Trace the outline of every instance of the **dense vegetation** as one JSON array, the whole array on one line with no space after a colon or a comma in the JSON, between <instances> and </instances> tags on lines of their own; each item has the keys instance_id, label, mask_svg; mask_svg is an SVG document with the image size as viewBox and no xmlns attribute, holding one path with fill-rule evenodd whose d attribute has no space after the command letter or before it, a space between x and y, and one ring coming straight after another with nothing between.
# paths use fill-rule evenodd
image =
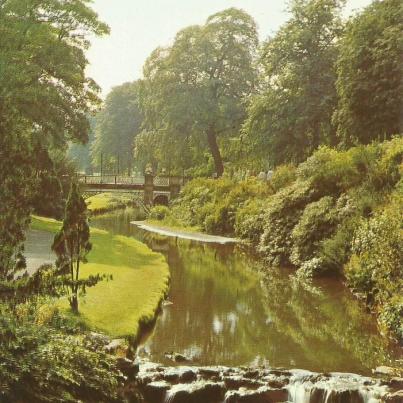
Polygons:
<instances>
[{"instance_id":1,"label":"dense vegetation","mask_svg":"<svg viewBox=\"0 0 403 403\"><path fill-rule=\"evenodd\" d=\"M255 21L245 11L231 8L210 16L204 24L181 29L171 46L156 49L145 62L143 79L114 88L99 111L98 85L86 75L88 37L107 34L109 29L100 21L87 0L4 0L0 2L0 357L0 401L112 401L117 398L119 373L110 357L85 342L86 332L50 306L47 298L62 295L56 269L45 267L30 277L25 273L24 240L32 212L62 219L71 179L76 171L125 173L129 175L151 163L155 172L184 173L198 178L187 184L171 208L157 207L150 214L173 225L197 227L211 233L235 235L255 245L269 266L295 266L299 278L333 274L342 275L348 284L376 313L381 327L402 341L403 293L403 212L401 103L403 68L401 61L402 9L400 0L377 0L347 21L342 20L343 0L292 0L289 7L290 20L259 46ZM114 265L114 280L88 295L88 303L82 311L88 325L118 336L137 329L135 323L149 320L167 284L167 269L158 256L150 256L131 240L94 230L94 249L83 271L86 276L109 275ZM34 225L52 232L59 230L59 223L34 218ZM133 297L128 277L144 287ZM252 173L273 170L268 180L256 178ZM136 258L121 253L126 248L135 250ZM88 228L85 224L84 244L88 247ZM133 260L140 265L136 274L131 266ZM117 315L124 319L116 324Z\"/></svg>"},{"instance_id":2,"label":"dense vegetation","mask_svg":"<svg viewBox=\"0 0 403 403\"><path fill-rule=\"evenodd\" d=\"M353 147L346 151L339 151L323 146L304 162L297 166L287 165L278 167L269 181L250 178L243 180L225 177L219 180L199 179L189 182L169 209L156 206L151 213L151 218L159 218L170 224L174 223L195 226L211 233L237 236L254 244L270 266L295 266L299 276L310 277L326 274L342 274L354 291L364 296L366 301L377 311L383 327L392 330L399 338L403 337L401 326L403 274L402 269L403 256L402 207L403 139L397 138L382 143Z\"/></svg>"}]
</instances>

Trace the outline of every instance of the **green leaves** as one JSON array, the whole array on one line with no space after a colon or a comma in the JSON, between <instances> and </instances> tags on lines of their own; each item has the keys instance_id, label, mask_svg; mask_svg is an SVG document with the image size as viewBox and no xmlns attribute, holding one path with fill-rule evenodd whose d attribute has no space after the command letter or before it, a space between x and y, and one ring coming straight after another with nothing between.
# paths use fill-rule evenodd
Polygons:
<instances>
[{"instance_id":1,"label":"green leaves","mask_svg":"<svg viewBox=\"0 0 403 403\"><path fill-rule=\"evenodd\" d=\"M94 82L85 76L85 69L87 62L84 52L88 45L88 34L102 35L108 32L107 26L99 21L96 14L88 7L88 2L79 0L46 0L42 1L30 0L23 1L11 0L3 0L0 6L0 217L0 279L13 279L17 262L22 251L22 242L37 188L39 188L44 175L44 171L49 169L49 163L44 170L42 155L46 154L47 158L52 157L54 149L61 151L65 147L67 140L72 139L83 142L87 140L88 125L87 114L99 104L98 89Z\"/></svg>"},{"instance_id":2,"label":"green leaves","mask_svg":"<svg viewBox=\"0 0 403 403\"><path fill-rule=\"evenodd\" d=\"M98 275L84 279L80 278L80 262L86 263L86 255L90 252L92 246L89 241L90 235L88 220L87 206L79 190L78 184L73 182L66 205L65 216L61 230L56 234L52 246L52 250L57 254L57 260L56 264L61 278L61 285L65 293L69 294L69 299L72 310L78 314L78 291L85 293L87 287L95 286L98 282L109 277Z\"/></svg>"},{"instance_id":3,"label":"green leaves","mask_svg":"<svg viewBox=\"0 0 403 403\"><path fill-rule=\"evenodd\" d=\"M253 64L257 43L257 35L255 23L251 17L241 10L231 8L209 17L205 25L188 27L178 33L172 46L168 48L158 48L151 55L145 64L141 106L144 112L146 130L158 136L160 144L168 145L169 158L179 167L188 168L201 160L204 150L208 149L214 159L216 172L221 175L223 169L219 138L231 134L237 133L245 116L245 99L253 91L255 84L255 70ZM183 159L183 148L193 150Z\"/></svg>"},{"instance_id":4,"label":"green leaves","mask_svg":"<svg viewBox=\"0 0 403 403\"><path fill-rule=\"evenodd\" d=\"M342 25L340 17L340 9L343 2L338 0L323 0L319 1L292 1L291 6L292 17L275 35L262 45L260 61L262 71L260 79L261 85L261 92L252 98L244 128L245 134L252 146L253 155L264 156L271 166L289 162L301 162L315 150L318 145L333 143L335 132L331 125L331 119L336 103L335 81L336 77L335 64L338 50L337 41L342 31Z\"/></svg>"},{"instance_id":5,"label":"green leaves","mask_svg":"<svg viewBox=\"0 0 403 403\"><path fill-rule=\"evenodd\" d=\"M402 24L403 12L400 0L386 0L384 1L375 1L360 14L350 20L340 46L340 54L337 64L338 77L336 86L339 100L334 119L340 141L347 146L357 143L367 144L374 140L384 140L401 131L401 115L402 105L401 101L403 68L401 63L402 41Z\"/></svg>"}]
</instances>

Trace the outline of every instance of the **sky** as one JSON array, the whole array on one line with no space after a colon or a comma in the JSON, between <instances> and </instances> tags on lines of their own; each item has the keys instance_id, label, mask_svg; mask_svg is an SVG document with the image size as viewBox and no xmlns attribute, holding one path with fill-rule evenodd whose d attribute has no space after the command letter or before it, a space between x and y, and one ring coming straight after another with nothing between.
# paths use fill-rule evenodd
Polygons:
<instances>
[{"instance_id":1,"label":"sky","mask_svg":"<svg viewBox=\"0 0 403 403\"><path fill-rule=\"evenodd\" d=\"M177 32L188 25L203 24L209 15L230 7L241 8L250 14L257 22L260 40L263 40L272 35L289 18L286 9L287 0L93 0L92 8L98 13L101 20L107 23L111 29L110 35L91 39L92 45L87 53L89 64L87 72L101 87L103 96L107 94L111 88L122 83L135 80L142 77L142 66L149 55L157 46L165 46L171 44ZM347 0L345 14L348 15L369 4L372 0Z\"/></svg>"}]
</instances>

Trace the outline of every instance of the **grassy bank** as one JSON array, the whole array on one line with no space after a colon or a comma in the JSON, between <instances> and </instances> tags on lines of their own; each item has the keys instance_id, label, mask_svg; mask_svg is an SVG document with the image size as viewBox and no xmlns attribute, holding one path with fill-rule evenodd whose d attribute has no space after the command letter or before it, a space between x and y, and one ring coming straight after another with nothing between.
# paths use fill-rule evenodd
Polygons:
<instances>
[{"instance_id":1,"label":"grassy bank","mask_svg":"<svg viewBox=\"0 0 403 403\"><path fill-rule=\"evenodd\" d=\"M169 273L168 266L162 255L153 252L145 245L129 237L114 235L102 230L91 228L91 234L92 250L88 256L88 263L82 265L81 275L84 277L93 274L109 274L113 275L113 280L100 282L96 287L88 289L87 294L81 298L79 307L81 318L91 328L102 331L114 337L133 335L138 333L140 323L147 323L153 320L160 301L168 290ZM60 228L61 223L52 219L34 216L32 220L31 228L55 233ZM68 304L66 300L59 303L64 309L68 310Z\"/></svg>"},{"instance_id":2,"label":"grassy bank","mask_svg":"<svg viewBox=\"0 0 403 403\"><path fill-rule=\"evenodd\" d=\"M94 214L100 214L123 208L130 205L134 204L133 198L129 194L119 193L106 192L97 194L86 199L86 202L89 210Z\"/></svg>"},{"instance_id":3,"label":"grassy bank","mask_svg":"<svg viewBox=\"0 0 403 403\"><path fill-rule=\"evenodd\" d=\"M392 140L343 150L321 147L310 157L298 166L284 165L276 168L269 181L260 181L254 177L244 180L224 177L217 180L201 178L188 182L169 210L152 210L151 219L161 218L162 223L177 222L184 226L196 226L210 234L235 236L254 244L268 266L294 266L298 275L305 278L335 274L344 277L349 287L376 313L381 329L403 342L403 297L401 291L403 287L403 230L402 226L403 220L403 138L397 137Z\"/></svg>"}]
</instances>

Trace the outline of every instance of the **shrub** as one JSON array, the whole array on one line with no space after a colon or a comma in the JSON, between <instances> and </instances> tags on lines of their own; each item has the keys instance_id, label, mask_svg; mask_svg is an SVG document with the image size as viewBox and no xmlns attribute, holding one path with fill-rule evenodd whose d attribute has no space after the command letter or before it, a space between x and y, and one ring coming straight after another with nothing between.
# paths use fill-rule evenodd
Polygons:
<instances>
[{"instance_id":1,"label":"shrub","mask_svg":"<svg viewBox=\"0 0 403 403\"><path fill-rule=\"evenodd\" d=\"M264 217L267 201L266 199L252 199L245 202L243 206L238 209L235 220L235 233L239 238L247 240L254 244L258 244L261 236L264 230Z\"/></svg>"},{"instance_id":2,"label":"shrub","mask_svg":"<svg viewBox=\"0 0 403 403\"><path fill-rule=\"evenodd\" d=\"M329 235L332 231L336 223L336 212L334 207L335 203L334 199L330 196L325 196L318 201L308 204L305 208L297 224L292 231L292 240L291 261L294 265L299 266L305 261L311 259L315 256L318 249L318 244L321 240Z\"/></svg>"},{"instance_id":3,"label":"shrub","mask_svg":"<svg viewBox=\"0 0 403 403\"><path fill-rule=\"evenodd\" d=\"M292 231L300 218L306 205L315 200L316 196L309 182L296 181L291 185L281 190L270 198L264 216L264 231L260 240L259 249L264 255L269 263L276 266L289 265L290 263L289 257L292 246Z\"/></svg>"},{"instance_id":4,"label":"shrub","mask_svg":"<svg viewBox=\"0 0 403 403\"><path fill-rule=\"evenodd\" d=\"M170 209L166 206L155 206L153 207L152 207L149 214L149 218L152 219L159 220L163 220L167 218L171 214Z\"/></svg>"},{"instance_id":5,"label":"shrub","mask_svg":"<svg viewBox=\"0 0 403 403\"><path fill-rule=\"evenodd\" d=\"M289 185L296 179L297 171L295 166L291 164L285 164L277 167L274 171L272 176L269 181L269 185L274 193L285 187Z\"/></svg>"},{"instance_id":6,"label":"shrub","mask_svg":"<svg viewBox=\"0 0 403 403\"><path fill-rule=\"evenodd\" d=\"M29 313L23 314L24 308L16 315L8 307L0 305L0 354L1 358L0 375L0 401L25 401L29 402L40 401L54 402L99 401L110 402L117 401L117 393L119 373L116 369L114 359L99 351L91 351L83 347L82 334L67 335L49 323L35 323L35 318L31 317Z\"/></svg>"},{"instance_id":7,"label":"shrub","mask_svg":"<svg viewBox=\"0 0 403 403\"><path fill-rule=\"evenodd\" d=\"M380 313L380 321L391 330L397 332L396 319L401 311L401 300L396 298L402 293L403 287L403 199L401 191L397 190L392 200L385 208L381 209L369 219L362 219L361 223L354 236L352 244L352 255L345 267L345 274L349 285L356 291L364 294L368 302L376 307Z\"/></svg>"},{"instance_id":8,"label":"shrub","mask_svg":"<svg viewBox=\"0 0 403 403\"><path fill-rule=\"evenodd\" d=\"M362 183L365 178L368 177L369 173L376 161L378 150L376 146L371 145L369 146L360 146L352 148L347 151L339 151L326 147L321 147L310 157L298 166L298 177L301 179L310 180L313 187L323 195L338 195Z\"/></svg>"}]
</instances>

